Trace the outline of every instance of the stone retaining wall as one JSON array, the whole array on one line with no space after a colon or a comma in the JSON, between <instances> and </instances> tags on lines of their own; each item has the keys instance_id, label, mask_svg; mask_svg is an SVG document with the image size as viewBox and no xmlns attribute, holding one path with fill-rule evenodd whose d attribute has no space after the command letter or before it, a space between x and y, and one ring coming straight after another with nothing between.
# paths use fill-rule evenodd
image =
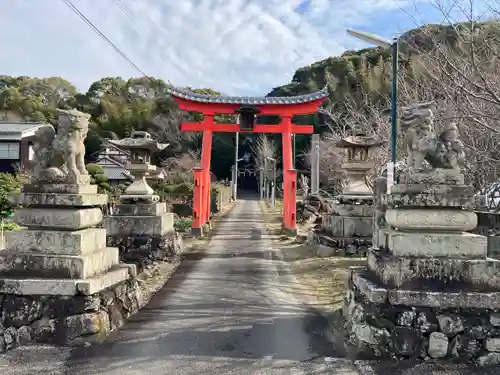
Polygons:
<instances>
[{"instance_id":1,"label":"stone retaining wall","mask_svg":"<svg viewBox=\"0 0 500 375\"><path fill-rule=\"evenodd\" d=\"M142 272L146 268L159 261L170 261L174 257L180 253L183 247L182 235L174 231L161 236L147 236L143 235L127 236L118 235L112 236L107 236L107 246L112 247L118 247L121 261L130 264L136 265L138 272Z\"/></svg>"},{"instance_id":2,"label":"stone retaining wall","mask_svg":"<svg viewBox=\"0 0 500 375\"><path fill-rule=\"evenodd\" d=\"M119 283L96 294L60 297L56 296L21 296L10 294L0 294L0 353L24 345L35 343L49 343L59 345L81 345L87 342L99 341L104 339L114 330L122 326L126 320L137 312L166 281L180 263L180 255L183 250L182 236L174 232L166 235L162 246L158 246L156 251L150 251L155 239L145 240L140 244L138 239L133 240L131 248L120 248L120 259L129 263L129 280ZM156 278L155 270L162 269L167 263L170 274L163 269L163 273L158 280L152 280L155 290L147 289L141 281ZM138 275L136 264L146 271ZM130 239L123 239L125 244Z\"/></svg>"},{"instance_id":3,"label":"stone retaining wall","mask_svg":"<svg viewBox=\"0 0 500 375\"><path fill-rule=\"evenodd\" d=\"M350 285L344 302L343 313L346 332L350 332L347 338L347 345L355 348L358 357L392 357L396 359L418 358L423 359L438 359L442 358L453 359L466 359L475 362L480 365L500 364L500 314L484 309L463 308L459 309L419 308L374 303L369 301L359 290L355 285Z\"/></svg>"},{"instance_id":4,"label":"stone retaining wall","mask_svg":"<svg viewBox=\"0 0 500 375\"><path fill-rule=\"evenodd\" d=\"M0 353L22 345L26 345L34 342L67 345L74 345L89 341L104 339L112 330L122 326L125 320L137 312L143 301L143 296L132 271L130 280L115 285L96 294L88 296L81 295L68 297L48 296L22 296L7 294L0 294L0 313L1 317L0 332Z\"/></svg>"}]
</instances>

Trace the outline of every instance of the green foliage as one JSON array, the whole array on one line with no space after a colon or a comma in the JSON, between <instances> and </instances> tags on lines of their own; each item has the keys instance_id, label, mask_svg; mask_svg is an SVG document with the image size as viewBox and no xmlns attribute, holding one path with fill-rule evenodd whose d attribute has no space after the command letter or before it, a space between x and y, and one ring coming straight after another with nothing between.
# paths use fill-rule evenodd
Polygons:
<instances>
[{"instance_id":1,"label":"green foliage","mask_svg":"<svg viewBox=\"0 0 500 375\"><path fill-rule=\"evenodd\" d=\"M153 186L154 190L160 193L169 194L179 194L177 195L186 194L193 194L194 188L193 184L185 182L186 183L174 184L170 184L160 183L156 184Z\"/></svg>"},{"instance_id":2,"label":"green foliage","mask_svg":"<svg viewBox=\"0 0 500 375\"><path fill-rule=\"evenodd\" d=\"M14 192L19 191L22 182L19 176L17 176L7 173L0 173L0 216L5 217L10 217L14 210L15 206L10 203L8 199L8 194Z\"/></svg>"},{"instance_id":3,"label":"green foliage","mask_svg":"<svg viewBox=\"0 0 500 375\"><path fill-rule=\"evenodd\" d=\"M126 80L120 77L106 77L94 82L86 93L79 93L71 83L59 77L44 78L16 77L0 75L0 118L16 117L23 120L40 121L56 124L56 108L75 108L91 114L91 123L86 143L88 163L99 149L103 138L122 138L130 135L132 130L144 130L150 132L162 142L167 142L171 145L157 157L162 160L175 157L199 149L201 145L201 133L182 133L179 126L182 121L201 121L201 115L196 113L188 114L180 111L172 98L167 92L168 84L159 79L137 78ZM346 51L342 56L329 58L298 69L295 73L291 83L273 89L268 96L288 96L305 94L329 86L329 97L325 105L333 105L332 109L341 113L346 110L346 99L360 99L366 93L371 97L371 101L382 108L386 107L390 91L390 51L378 48L368 48L357 51ZM427 25L422 28L409 31L401 36L400 52L410 60L417 54L433 48L435 41L446 41L453 45L457 40L457 32L470 30L470 25L465 23L456 25ZM234 155L234 134L220 133L213 139L212 170L219 178L229 177ZM327 129L324 116L316 115L294 117L294 122L314 125L317 133L321 133ZM487 22L475 25L476 29L493 36L497 39L500 33L497 22ZM215 122L234 122L234 115L216 115ZM298 149L306 148L309 138L300 136L296 139ZM277 123L276 117L267 116L257 119L259 123ZM219 95L219 93L209 88L191 90L203 94ZM98 182L103 190L108 190L105 179Z\"/></svg>"},{"instance_id":4,"label":"green foliage","mask_svg":"<svg viewBox=\"0 0 500 375\"><path fill-rule=\"evenodd\" d=\"M109 185L108 180L109 180L102 167L97 164L90 163L86 165L86 168L91 177L91 183L98 185L98 191L101 193L105 192L109 193L113 193L113 188Z\"/></svg>"},{"instance_id":5,"label":"green foliage","mask_svg":"<svg viewBox=\"0 0 500 375\"><path fill-rule=\"evenodd\" d=\"M5 231L9 231L21 229L22 227L12 222L5 222L3 225L3 230Z\"/></svg>"},{"instance_id":6,"label":"green foliage","mask_svg":"<svg viewBox=\"0 0 500 375\"><path fill-rule=\"evenodd\" d=\"M185 232L191 227L192 223L192 219L190 218L182 218L175 220L174 225L175 230L179 232Z\"/></svg>"}]
</instances>

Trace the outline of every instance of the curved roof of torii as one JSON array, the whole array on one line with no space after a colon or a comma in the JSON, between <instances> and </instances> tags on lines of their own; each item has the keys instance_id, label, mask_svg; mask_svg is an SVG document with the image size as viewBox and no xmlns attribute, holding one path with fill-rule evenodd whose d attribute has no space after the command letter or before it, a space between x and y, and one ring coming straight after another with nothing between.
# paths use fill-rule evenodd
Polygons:
<instances>
[{"instance_id":1,"label":"curved roof of torii","mask_svg":"<svg viewBox=\"0 0 500 375\"><path fill-rule=\"evenodd\" d=\"M308 103L328 97L328 89L326 85L322 90L312 93L303 95L284 97L254 97L232 96L220 96L201 94L175 88L167 88L168 93L175 97L195 102L203 103L226 104L251 105L288 105Z\"/></svg>"}]
</instances>

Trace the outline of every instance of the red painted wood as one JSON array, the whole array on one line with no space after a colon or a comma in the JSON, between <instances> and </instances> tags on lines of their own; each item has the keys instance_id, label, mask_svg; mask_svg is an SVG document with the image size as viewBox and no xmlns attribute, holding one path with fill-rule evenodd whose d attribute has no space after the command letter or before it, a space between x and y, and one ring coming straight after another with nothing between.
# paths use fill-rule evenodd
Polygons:
<instances>
[{"instance_id":1,"label":"red painted wood","mask_svg":"<svg viewBox=\"0 0 500 375\"><path fill-rule=\"evenodd\" d=\"M327 98L322 98L310 102L294 104L268 104L254 105L260 110L259 115L279 115L283 116L304 115L317 112L319 105ZM235 114L235 110L242 106L239 104L207 103L194 102L189 100L175 97L172 97L178 105L179 109L190 112L199 112L205 115L228 114Z\"/></svg>"},{"instance_id":2,"label":"red painted wood","mask_svg":"<svg viewBox=\"0 0 500 375\"><path fill-rule=\"evenodd\" d=\"M255 124L251 132L258 133L281 133L283 146L284 193L283 224L287 229L296 229L296 192L292 191L296 186L296 175L287 172L293 168L291 134L312 134L314 130L312 125L292 125L291 118L295 115L303 115L317 112L318 108L326 98L321 98L307 103L291 104L269 104L255 105L259 110L259 115L279 115L282 119L281 124L274 125L260 124ZM212 117L218 114L235 114L236 109L240 108L240 104L204 103L195 102L177 97L173 97L181 110L192 112L198 112L204 114L204 119L201 123L193 122L185 122L181 124L181 131L203 131L202 152L201 164L204 172L200 174L203 183L199 196L194 198L194 205L201 208L201 224L210 219L210 160L213 132L241 132L239 124L215 124ZM198 224L193 219L193 227Z\"/></svg>"},{"instance_id":3,"label":"red painted wood","mask_svg":"<svg viewBox=\"0 0 500 375\"><path fill-rule=\"evenodd\" d=\"M200 131L211 130L214 132L236 132L245 133L246 131L240 130L239 124L221 124L215 123L211 126L210 126L203 122L185 122L181 124L181 131ZM262 124L255 124L253 130L247 132L260 133L282 133L284 128L283 129L283 124L276 125ZM291 124L291 133L298 134L313 134L314 130L313 125L297 125Z\"/></svg>"},{"instance_id":4,"label":"red painted wood","mask_svg":"<svg viewBox=\"0 0 500 375\"><path fill-rule=\"evenodd\" d=\"M199 168L195 168L193 171L194 175L194 182L193 201L192 228L200 230L203 223L203 216L202 201L203 179L203 170Z\"/></svg>"}]
</instances>

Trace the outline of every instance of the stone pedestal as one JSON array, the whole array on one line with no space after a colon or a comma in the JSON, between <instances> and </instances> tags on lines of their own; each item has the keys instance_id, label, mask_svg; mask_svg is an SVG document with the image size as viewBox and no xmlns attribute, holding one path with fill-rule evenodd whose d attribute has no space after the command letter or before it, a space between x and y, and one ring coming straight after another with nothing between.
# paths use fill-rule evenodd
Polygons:
<instances>
[{"instance_id":1,"label":"stone pedestal","mask_svg":"<svg viewBox=\"0 0 500 375\"><path fill-rule=\"evenodd\" d=\"M0 254L0 313L2 326L6 329L0 337L0 351L33 341L54 341L60 343L74 342L86 335L104 337L118 324L115 318L123 312L122 307L118 308L114 318L109 315L109 309L101 303L101 294L110 294L111 304L117 299L116 291L135 293L134 267L121 265L117 248L106 247L106 230L94 227L102 222L102 213L99 207L107 203L107 195L97 194L97 186L88 184L76 185L58 184L24 185L21 192L11 199L24 207L15 211L15 222L27 228L5 233L6 248ZM133 311L138 302L130 303L126 307Z\"/></svg>"},{"instance_id":2,"label":"stone pedestal","mask_svg":"<svg viewBox=\"0 0 500 375\"><path fill-rule=\"evenodd\" d=\"M344 308L344 317L349 338L348 343L355 346L362 353L378 356L436 358L458 358L476 361L481 364L500 363L500 290L500 261L487 258L487 238L464 232L477 226L477 219L473 209L474 200L471 189L464 184L462 175L457 170L437 169L429 173L415 173L402 176L402 183L394 186L388 196L387 226L384 230L385 241L378 251L372 249L369 253L367 267L351 268L348 280L348 290Z\"/></svg>"},{"instance_id":3,"label":"stone pedestal","mask_svg":"<svg viewBox=\"0 0 500 375\"><path fill-rule=\"evenodd\" d=\"M348 181L337 201L333 205L333 212L322 216L322 231L332 236L332 240L337 248L345 249L346 256L355 254L365 256L372 241L373 227L373 195L372 190L366 183L367 174L373 167L373 163L370 159L371 152L385 142L377 136L367 136L362 133L355 136L347 137L339 141L336 146L347 150L347 161L341 166L347 175Z\"/></svg>"},{"instance_id":4,"label":"stone pedestal","mask_svg":"<svg viewBox=\"0 0 500 375\"><path fill-rule=\"evenodd\" d=\"M104 218L104 225L106 229L108 246L117 246L120 250L120 257L124 262L136 264L140 273L146 267L156 261L170 261L175 255L179 254L182 244L182 238L174 231L174 214L166 212L166 203L121 203L114 206L113 215Z\"/></svg>"},{"instance_id":5,"label":"stone pedestal","mask_svg":"<svg viewBox=\"0 0 500 375\"><path fill-rule=\"evenodd\" d=\"M337 202L333 204L333 213L325 214L322 217L322 229L327 235L331 235L336 247L338 248L345 249L346 253L353 254L365 255L371 243L373 228L373 200L371 196L353 195L342 195Z\"/></svg>"}]
</instances>

